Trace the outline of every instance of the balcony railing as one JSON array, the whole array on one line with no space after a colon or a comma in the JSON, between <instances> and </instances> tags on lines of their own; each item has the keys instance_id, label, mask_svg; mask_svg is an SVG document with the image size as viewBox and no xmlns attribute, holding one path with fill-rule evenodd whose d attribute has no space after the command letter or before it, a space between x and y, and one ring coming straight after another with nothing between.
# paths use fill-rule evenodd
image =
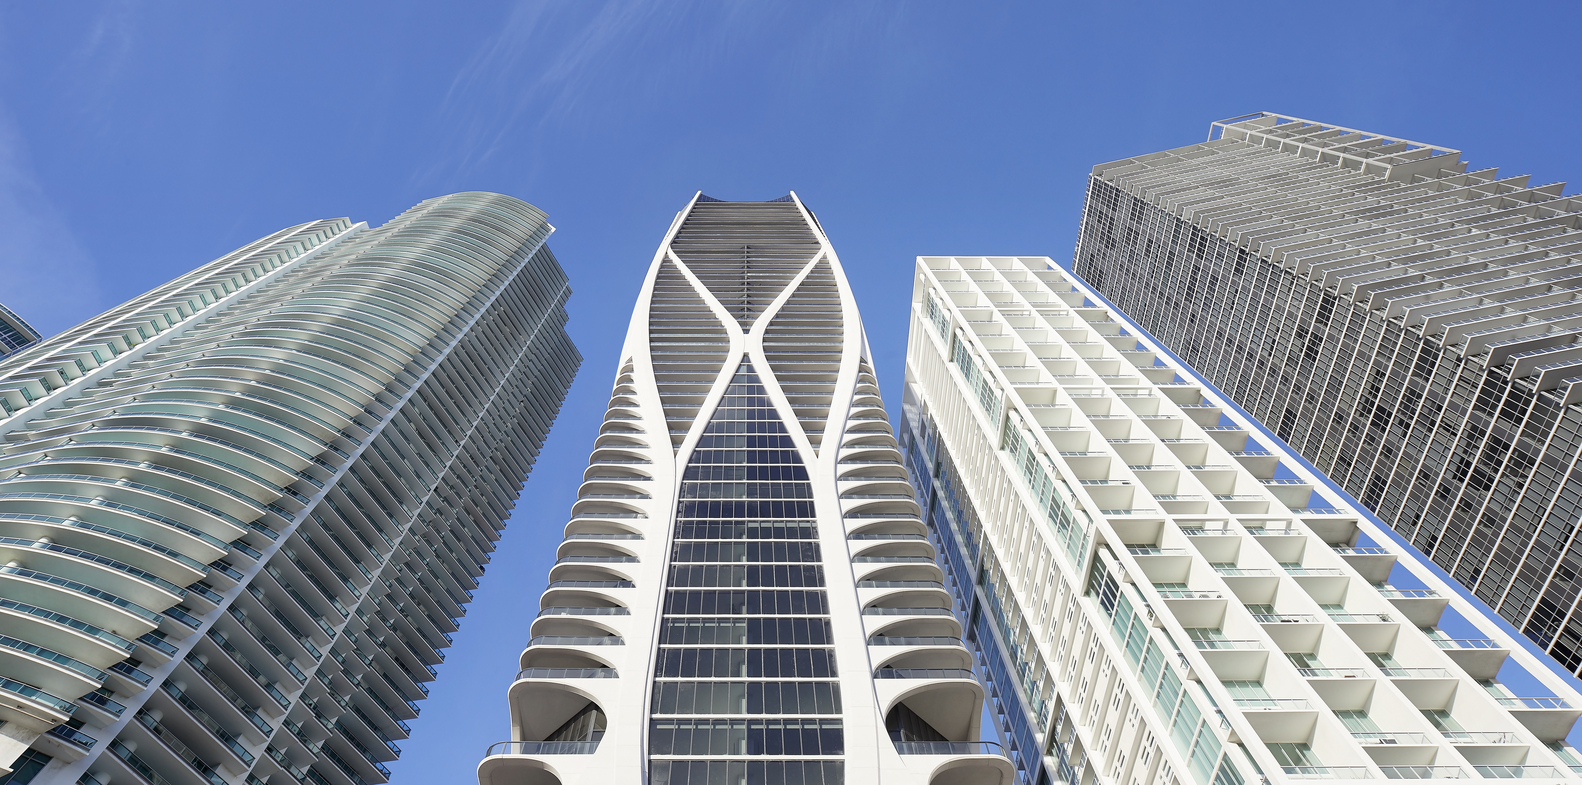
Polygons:
<instances>
[{"instance_id":1,"label":"balcony railing","mask_svg":"<svg viewBox=\"0 0 1582 785\"><path fill-rule=\"evenodd\" d=\"M1393 599L1408 599L1431 598L1442 596L1434 589L1400 589L1392 587L1381 587L1377 589L1381 596Z\"/></svg>"},{"instance_id":2,"label":"balcony railing","mask_svg":"<svg viewBox=\"0 0 1582 785\"><path fill-rule=\"evenodd\" d=\"M519 671L517 676L518 680L530 678L618 678L616 669L610 668L527 668Z\"/></svg>"},{"instance_id":3,"label":"balcony railing","mask_svg":"<svg viewBox=\"0 0 1582 785\"><path fill-rule=\"evenodd\" d=\"M1431 639L1438 648L1445 649L1503 649L1502 645L1490 639L1466 639L1444 638L1433 638Z\"/></svg>"},{"instance_id":4,"label":"balcony railing","mask_svg":"<svg viewBox=\"0 0 1582 785\"><path fill-rule=\"evenodd\" d=\"M547 588L551 589L562 588L635 588L635 583L627 580L558 580L550 583Z\"/></svg>"},{"instance_id":5,"label":"balcony railing","mask_svg":"<svg viewBox=\"0 0 1582 785\"><path fill-rule=\"evenodd\" d=\"M869 638L868 645L879 646L899 646L903 645L926 646L963 646L961 639L945 636L874 636Z\"/></svg>"},{"instance_id":6,"label":"balcony railing","mask_svg":"<svg viewBox=\"0 0 1582 785\"><path fill-rule=\"evenodd\" d=\"M975 678L972 671L964 669L949 669L883 668L875 672L875 678L880 679L966 679L971 680Z\"/></svg>"},{"instance_id":7,"label":"balcony railing","mask_svg":"<svg viewBox=\"0 0 1582 785\"><path fill-rule=\"evenodd\" d=\"M1275 614L1253 614L1254 620L1260 623L1316 623L1320 620L1317 616L1308 614L1287 614L1277 613Z\"/></svg>"},{"instance_id":8,"label":"balcony railing","mask_svg":"<svg viewBox=\"0 0 1582 785\"><path fill-rule=\"evenodd\" d=\"M1437 745L1436 741L1428 734L1413 732L1392 733L1388 732L1361 732L1353 731L1351 735L1360 743L1366 745Z\"/></svg>"},{"instance_id":9,"label":"balcony railing","mask_svg":"<svg viewBox=\"0 0 1582 785\"><path fill-rule=\"evenodd\" d=\"M1318 668L1298 668L1299 674L1306 678L1359 678L1369 676L1365 668L1338 668L1320 667Z\"/></svg>"},{"instance_id":10,"label":"balcony railing","mask_svg":"<svg viewBox=\"0 0 1582 785\"><path fill-rule=\"evenodd\" d=\"M939 581L923 580L864 580L857 583L858 588L943 588L943 584Z\"/></svg>"},{"instance_id":11,"label":"balcony railing","mask_svg":"<svg viewBox=\"0 0 1582 785\"><path fill-rule=\"evenodd\" d=\"M595 752L599 742L595 741L507 741L494 744L489 747L487 755L576 755L591 754Z\"/></svg>"},{"instance_id":12,"label":"balcony railing","mask_svg":"<svg viewBox=\"0 0 1582 785\"><path fill-rule=\"evenodd\" d=\"M1564 699L1556 697L1512 697L1494 696L1497 703L1502 706L1514 708L1545 709L1570 709L1569 705Z\"/></svg>"},{"instance_id":13,"label":"balcony railing","mask_svg":"<svg viewBox=\"0 0 1582 785\"><path fill-rule=\"evenodd\" d=\"M1409 668L1387 667L1381 669L1385 676L1392 678L1455 678L1454 674L1447 669L1439 668Z\"/></svg>"},{"instance_id":14,"label":"balcony railing","mask_svg":"<svg viewBox=\"0 0 1582 785\"><path fill-rule=\"evenodd\" d=\"M1389 614L1379 613L1357 613L1329 612L1329 618L1338 623L1390 623L1394 621Z\"/></svg>"},{"instance_id":15,"label":"balcony railing","mask_svg":"<svg viewBox=\"0 0 1582 785\"><path fill-rule=\"evenodd\" d=\"M1364 766L1283 766L1282 771L1286 776L1301 779L1364 779L1369 778L1368 768Z\"/></svg>"},{"instance_id":16,"label":"balcony railing","mask_svg":"<svg viewBox=\"0 0 1582 785\"><path fill-rule=\"evenodd\" d=\"M1363 546L1359 547L1347 546L1333 546L1331 550L1340 555L1363 555L1367 556L1376 555L1391 555L1390 551L1384 548L1376 546Z\"/></svg>"},{"instance_id":17,"label":"balcony railing","mask_svg":"<svg viewBox=\"0 0 1582 785\"><path fill-rule=\"evenodd\" d=\"M1305 699L1295 698L1236 698L1234 701L1237 708L1256 710L1308 710L1312 708L1312 704Z\"/></svg>"},{"instance_id":18,"label":"balcony railing","mask_svg":"<svg viewBox=\"0 0 1582 785\"><path fill-rule=\"evenodd\" d=\"M913 615L936 616L953 616L952 610L946 608L930 607L903 607L899 608L885 607L870 607L863 610L862 615L869 616L909 616Z\"/></svg>"},{"instance_id":19,"label":"balcony railing","mask_svg":"<svg viewBox=\"0 0 1582 785\"><path fill-rule=\"evenodd\" d=\"M79 730L66 725L62 725L51 728L47 733L85 750L90 749L95 745L97 740Z\"/></svg>"},{"instance_id":20,"label":"balcony railing","mask_svg":"<svg viewBox=\"0 0 1582 785\"><path fill-rule=\"evenodd\" d=\"M1518 734L1507 732L1479 732L1457 731L1442 731L1441 734L1448 740L1456 744L1526 744L1525 740Z\"/></svg>"},{"instance_id":21,"label":"balcony railing","mask_svg":"<svg viewBox=\"0 0 1582 785\"><path fill-rule=\"evenodd\" d=\"M1562 776L1556 767L1537 765L1474 765L1475 771L1484 778L1523 778L1556 779Z\"/></svg>"},{"instance_id":22,"label":"balcony railing","mask_svg":"<svg viewBox=\"0 0 1582 785\"><path fill-rule=\"evenodd\" d=\"M564 615L573 616L623 616L630 615L630 609L623 607L588 607L553 606L542 609L538 614L539 617Z\"/></svg>"},{"instance_id":23,"label":"balcony railing","mask_svg":"<svg viewBox=\"0 0 1582 785\"><path fill-rule=\"evenodd\" d=\"M1194 639L1194 644L1198 650L1236 650L1263 649L1264 645L1262 641L1254 639Z\"/></svg>"},{"instance_id":24,"label":"balcony railing","mask_svg":"<svg viewBox=\"0 0 1582 785\"><path fill-rule=\"evenodd\" d=\"M1466 772L1458 766L1429 766L1425 765L1411 766L1396 765L1379 767L1388 779L1458 779L1467 778Z\"/></svg>"},{"instance_id":25,"label":"balcony railing","mask_svg":"<svg viewBox=\"0 0 1582 785\"><path fill-rule=\"evenodd\" d=\"M1183 589L1157 589L1160 596L1166 599L1222 599L1223 595L1218 591Z\"/></svg>"},{"instance_id":26,"label":"balcony railing","mask_svg":"<svg viewBox=\"0 0 1582 785\"><path fill-rule=\"evenodd\" d=\"M932 741L928 742L894 742L897 753L904 755L1005 755L1004 749L1000 744L990 741L966 741L962 742L942 741Z\"/></svg>"},{"instance_id":27,"label":"balcony railing","mask_svg":"<svg viewBox=\"0 0 1582 785\"><path fill-rule=\"evenodd\" d=\"M612 645L624 645L624 640L617 636L561 636L547 635L534 637L529 640L528 646L543 645L564 645L587 646Z\"/></svg>"}]
</instances>

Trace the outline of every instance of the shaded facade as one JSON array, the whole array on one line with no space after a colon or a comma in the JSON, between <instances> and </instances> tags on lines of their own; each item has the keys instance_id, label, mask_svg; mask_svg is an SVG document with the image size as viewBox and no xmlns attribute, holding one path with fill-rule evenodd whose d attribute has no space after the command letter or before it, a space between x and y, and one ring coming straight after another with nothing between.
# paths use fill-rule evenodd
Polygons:
<instances>
[{"instance_id":1,"label":"shaded facade","mask_svg":"<svg viewBox=\"0 0 1582 785\"><path fill-rule=\"evenodd\" d=\"M1468 166L1458 151L1268 113L1217 123L1206 143L1099 165L1091 176L1074 270L1359 500L1572 671L1582 670L1582 620L1576 609L1582 570L1582 475L1575 467L1582 445L1581 241L1577 201L1563 195L1564 183L1534 184L1527 178Z\"/></svg>"},{"instance_id":2,"label":"shaded facade","mask_svg":"<svg viewBox=\"0 0 1582 785\"><path fill-rule=\"evenodd\" d=\"M1231 785L1311 780L1578 779L1582 761L1565 740L1582 712L1582 695L1493 620L1488 610L1434 575L1419 552L1399 545L1192 371L1047 257L925 257L918 259L909 336L902 444L953 594L1022 782Z\"/></svg>"},{"instance_id":3,"label":"shaded facade","mask_svg":"<svg viewBox=\"0 0 1582 785\"><path fill-rule=\"evenodd\" d=\"M465 192L426 201L377 229L343 219L310 222L275 233L0 363L0 563L0 751L16 782L223 785L291 782L342 785L384 782L467 604L581 359L564 331L567 279L544 243L552 230L539 210L511 197Z\"/></svg>"},{"instance_id":4,"label":"shaded facade","mask_svg":"<svg viewBox=\"0 0 1582 785\"><path fill-rule=\"evenodd\" d=\"M678 215L656 253L631 320L607 410L510 692L511 738L490 747L478 770L480 785L548 785L645 781L657 785L831 785L873 782L993 785L1012 782L1013 769L996 744L977 739L984 693L974 673L878 391L857 309L837 257L813 215L792 195L768 202L722 202L700 194Z\"/></svg>"}]
</instances>

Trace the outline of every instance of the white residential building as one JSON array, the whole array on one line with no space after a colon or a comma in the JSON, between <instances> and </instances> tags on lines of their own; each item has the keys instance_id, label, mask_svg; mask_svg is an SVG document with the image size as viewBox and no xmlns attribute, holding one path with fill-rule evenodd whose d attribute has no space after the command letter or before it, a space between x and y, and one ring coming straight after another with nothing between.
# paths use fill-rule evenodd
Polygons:
<instances>
[{"instance_id":1,"label":"white residential building","mask_svg":"<svg viewBox=\"0 0 1582 785\"><path fill-rule=\"evenodd\" d=\"M984 691L971 672L972 663L878 392L861 321L839 261L815 218L793 195L768 202L723 202L699 194L675 219L655 255L631 320L605 417L509 694L511 738L491 747L478 769L480 785L649 783L653 785L837 785L844 782L936 785L1010 785L1015 772L997 744L978 741Z\"/></svg>"},{"instance_id":2,"label":"white residential building","mask_svg":"<svg viewBox=\"0 0 1582 785\"><path fill-rule=\"evenodd\" d=\"M1259 428L1080 282L1041 257L924 257L916 265L904 404L903 449L954 587L1007 741L1024 782L1232 785L1305 779L1578 778L1582 762L1564 741L1582 710L1574 685L1498 624L1487 607L1463 595Z\"/></svg>"}]
</instances>

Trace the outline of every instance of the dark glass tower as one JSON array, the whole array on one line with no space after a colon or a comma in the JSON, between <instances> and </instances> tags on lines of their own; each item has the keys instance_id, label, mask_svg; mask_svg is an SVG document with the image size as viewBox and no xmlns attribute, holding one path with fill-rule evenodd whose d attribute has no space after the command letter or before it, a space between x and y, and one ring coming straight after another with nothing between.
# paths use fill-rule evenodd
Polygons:
<instances>
[{"instance_id":1,"label":"dark glass tower","mask_svg":"<svg viewBox=\"0 0 1582 785\"><path fill-rule=\"evenodd\" d=\"M1210 141L1094 167L1074 263L1076 272L1508 620L1574 672L1582 668L1582 617L1577 608L1582 573L1582 474L1575 466L1582 449L1582 270L1578 204L1559 183L1535 185L1525 176L1469 167L1458 151L1268 113L1213 124Z\"/></svg>"}]
</instances>

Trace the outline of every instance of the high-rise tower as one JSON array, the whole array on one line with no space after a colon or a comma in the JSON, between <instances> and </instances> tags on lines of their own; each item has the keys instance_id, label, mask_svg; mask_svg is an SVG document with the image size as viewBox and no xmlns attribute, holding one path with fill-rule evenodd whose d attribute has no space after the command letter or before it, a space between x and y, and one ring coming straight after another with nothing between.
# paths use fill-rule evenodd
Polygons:
<instances>
[{"instance_id":1,"label":"high-rise tower","mask_svg":"<svg viewBox=\"0 0 1582 785\"><path fill-rule=\"evenodd\" d=\"M839 783L1006 784L1014 773L996 745L977 740L984 693L977 680L883 407L857 310L838 259L814 216L792 195L768 202L723 202L700 194L677 216L653 260L629 328L606 415L509 695L513 739L492 746L479 768L480 785L557 785L649 782L653 785L835 785Z\"/></svg>"},{"instance_id":2,"label":"high-rise tower","mask_svg":"<svg viewBox=\"0 0 1582 785\"><path fill-rule=\"evenodd\" d=\"M581 359L564 331L567 280L545 243L552 229L538 209L503 195L463 193L426 201L377 229L338 218L283 229L0 363L0 759L16 782L144 785L360 785L383 781L424 695Z\"/></svg>"},{"instance_id":3,"label":"high-rise tower","mask_svg":"<svg viewBox=\"0 0 1582 785\"><path fill-rule=\"evenodd\" d=\"M1485 606L1451 589L1415 550L1398 544L1179 361L1045 257L925 257L918 260L908 351L903 437L909 468L927 502L927 516L972 621L968 634L993 691L995 708L1024 782L1081 785L1237 785L1310 780L1527 778L1558 782L1582 779L1582 756L1564 741L1582 712L1576 685L1495 621Z\"/></svg>"},{"instance_id":4,"label":"high-rise tower","mask_svg":"<svg viewBox=\"0 0 1582 785\"><path fill-rule=\"evenodd\" d=\"M4 305L0 303L0 359L8 356L40 339L40 335L25 321Z\"/></svg>"},{"instance_id":5,"label":"high-rise tower","mask_svg":"<svg viewBox=\"0 0 1582 785\"><path fill-rule=\"evenodd\" d=\"M1209 142L1099 165L1091 175L1074 270L1313 463L1573 672L1582 671L1582 581L1582 471L1582 331L1582 201L1562 195L1564 183L1533 185L1527 177L1468 167L1456 150L1265 113L1213 124Z\"/></svg>"}]
</instances>

